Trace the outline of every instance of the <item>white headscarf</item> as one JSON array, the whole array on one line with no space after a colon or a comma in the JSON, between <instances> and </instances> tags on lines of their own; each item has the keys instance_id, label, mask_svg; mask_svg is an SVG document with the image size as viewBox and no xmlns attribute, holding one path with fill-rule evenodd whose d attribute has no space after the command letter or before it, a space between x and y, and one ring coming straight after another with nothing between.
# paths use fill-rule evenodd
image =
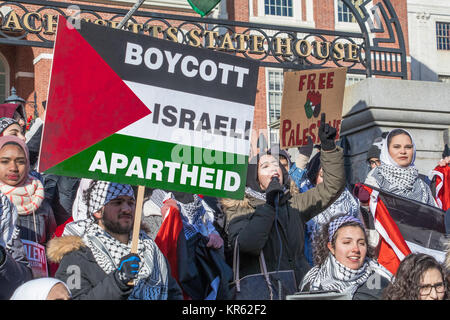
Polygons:
<instances>
[{"instance_id":1,"label":"white headscarf","mask_svg":"<svg viewBox=\"0 0 450 320\"><path fill-rule=\"evenodd\" d=\"M405 168L397 164L394 159L390 156L388 148L388 142L389 138L392 133L392 131L389 132L389 133L383 141L383 144L381 150L380 158L381 162L397 167L401 168ZM413 147L413 155L411 164L408 166L415 166L416 150L416 146L413 139L411 134L407 131L403 129L401 130L405 131L408 134L411 140Z\"/></svg>"},{"instance_id":2,"label":"white headscarf","mask_svg":"<svg viewBox=\"0 0 450 320\"><path fill-rule=\"evenodd\" d=\"M83 194L86 189L88 189L89 185L92 180L86 178L82 178L80 181L76 196L72 207L72 216L74 221L84 220L88 218L87 209L86 203L83 200Z\"/></svg>"},{"instance_id":3,"label":"white headscarf","mask_svg":"<svg viewBox=\"0 0 450 320\"><path fill-rule=\"evenodd\" d=\"M70 291L66 284L62 281L58 279L54 278L37 278L39 279L34 279L23 284L16 289L10 300L46 300L50 290L57 284L62 282L70 294Z\"/></svg>"}]
</instances>

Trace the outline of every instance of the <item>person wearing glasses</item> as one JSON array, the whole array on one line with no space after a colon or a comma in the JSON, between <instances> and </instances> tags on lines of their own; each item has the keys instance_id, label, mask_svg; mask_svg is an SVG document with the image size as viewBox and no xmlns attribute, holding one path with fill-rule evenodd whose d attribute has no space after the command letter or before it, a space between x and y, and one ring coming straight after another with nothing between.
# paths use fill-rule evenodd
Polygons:
<instances>
[{"instance_id":1,"label":"person wearing glasses","mask_svg":"<svg viewBox=\"0 0 450 320\"><path fill-rule=\"evenodd\" d=\"M374 144L369 149L367 153L367 161L370 167L370 171L371 170L381 165L380 156L381 151L379 147L378 146Z\"/></svg>"},{"instance_id":2,"label":"person wearing glasses","mask_svg":"<svg viewBox=\"0 0 450 320\"><path fill-rule=\"evenodd\" d=\"M383 296L387 300L448 300L447 287L443 266L432 256L420 253L414 253L407 256L400 264L397 270L395 277L392 282L385 290Z\"/></svg>"}]
</instances>

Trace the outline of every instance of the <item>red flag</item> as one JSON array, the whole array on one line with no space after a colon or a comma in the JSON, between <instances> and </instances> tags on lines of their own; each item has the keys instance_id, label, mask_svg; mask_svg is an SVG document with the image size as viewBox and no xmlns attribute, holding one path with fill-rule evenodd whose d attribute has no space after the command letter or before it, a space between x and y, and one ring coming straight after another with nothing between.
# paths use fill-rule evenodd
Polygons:
<instances>
[{"instance_id":1,"label":"red flag","mask_svg":"<svg viewBox=\"0 0 450 320\"><path fill-rule=\"evenodd\" d=\"M446 165L448 166L443 167L437 166L432 172L433 177L436 177L436 195L435 199L440 209L447 211L450 207L450 166Z\"/></svg>"},{"instance_id":2,"label":"red flag","mask_svg":"<svg viewBox=\"0 0 450 320\"><path fill-rule=\"evenodd\" d=\"M392 218L382 200L378 196L379 192L366 186L363 187L370 193L369 207L371 212L374 217L375 227L376 231L380 234L381 238L378 258L378 262L391 272L393 274L395 274L400 263L411 251L404 239L398 227Z\"/></svg>"},{"instance_id":3,"label":"red flag","mask_svg":"<svg viewBox=\"0 0 450 320\"><path fill-rule=\"evenodd\" d=\"M177 251L178 236L184 236L183 230L183 226L179 210L174 207L170 207L166 217L163 222L155 238L155 242L161 251L168 260L171 269L171 273L174 278L179 282L178 272Z\"/></svg>"}]
</instances>

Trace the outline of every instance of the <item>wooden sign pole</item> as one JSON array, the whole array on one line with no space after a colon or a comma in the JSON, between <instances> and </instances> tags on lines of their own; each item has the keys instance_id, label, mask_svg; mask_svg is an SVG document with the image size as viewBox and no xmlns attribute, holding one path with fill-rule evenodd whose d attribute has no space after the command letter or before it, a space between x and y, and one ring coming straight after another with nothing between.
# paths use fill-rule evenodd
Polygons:
<instances>
[{"instance_id":1,"label":"wooden sign pole","mask_svg":"<svg viewBox=\"0 0 450 320\"><path fill-rule=\"evenodd\" d=\"M141 220L143 206L143 202L145 187L143 186L138 186L135 215L134 219L134 223L132 236L132 240L131 253L137 253Z\"/></svg>"},{"instance_id":2,"label":"wooden sign pole","mask_svg":"<svg viewBox=\"0 0 450 320\"><path fill-rule=\"evenodd\" d=\"M138 186L138 190L137 194L136 205L134 221L133 231L132 236L131 253L137 254L138 244L139 240L139 236L143 206L143 202L145 187L143 186ZM128 285L133 285L135 281L131 281Z\"/></svg>"}]
</instances>

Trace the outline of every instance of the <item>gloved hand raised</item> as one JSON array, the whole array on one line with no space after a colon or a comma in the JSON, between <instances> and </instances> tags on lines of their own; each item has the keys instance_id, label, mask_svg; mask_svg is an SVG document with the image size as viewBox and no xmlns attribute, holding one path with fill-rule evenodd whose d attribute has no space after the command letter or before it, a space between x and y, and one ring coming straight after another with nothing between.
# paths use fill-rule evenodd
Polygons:
<instances>
[{"instance_id":1,"label":"gloved hand raised","mask_svg":"<svg viewBox=\"0 0 450 320\"><path fill-rule=\"evenodd\" d=\"M329 125L325 120L325 113L321 113L321 122L318 133L321 143L322 150L326 151L330 151L336 149L336 145L334 141L337 133L336 129L330 126Z\"/></svg>"},{"instance_id":2,"label":"gloved hand raised","mask_svg":"<svg viewBox=\"0 0 450 320\"><path fill-rule=\"evenodd\" d=\"M272 177L272 178L267 188L265 193L266 195L266 203L272 206L273 208L275 205L275 199L279 196L281 197L283 193L283 189L278 178L279 177Z\"/></svg>"},{"instance_id":3,"label":"gloved hand raised","mask_svg":"<svg viewBox=\"0 0 450 320\"><path fill-rule=\"evenodd\" d=\"M134 280L138 276L140 259L137 254L131 253L121 258L119 265L116 271L116 278L122 283L128 285L130 281Z\"/></svg>"}]
</instances>

